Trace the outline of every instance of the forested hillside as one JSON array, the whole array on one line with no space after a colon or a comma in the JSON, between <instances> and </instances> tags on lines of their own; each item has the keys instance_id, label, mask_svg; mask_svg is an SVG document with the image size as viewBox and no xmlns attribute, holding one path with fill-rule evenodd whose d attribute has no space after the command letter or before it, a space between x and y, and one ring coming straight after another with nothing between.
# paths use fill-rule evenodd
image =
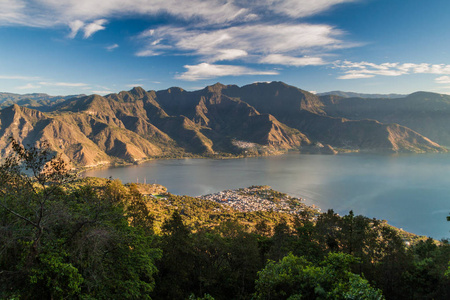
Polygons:
<instances>
[{"instance_id":1,"label":"forested hillside","mask_svg":"<svg viewBox=\"0 0 450 300\"><path fill-rule=\"evenodd\" d=\"M167 193L163 187L155 185L122 185L120 181L91 178L78 179L65 169L64 163L45 147L26 149L12 139L13 154L0 165L0 299L258 299L384 299L448 299L450 295L450 246L446 240L440 242L403 233L383 222L350 213L342 218L331 210L320 214L306 207L295 214L270 211L241 212L212 201ZM285 195L261 186L254 194L276 202Z\"/></svg>"}]
</instances>

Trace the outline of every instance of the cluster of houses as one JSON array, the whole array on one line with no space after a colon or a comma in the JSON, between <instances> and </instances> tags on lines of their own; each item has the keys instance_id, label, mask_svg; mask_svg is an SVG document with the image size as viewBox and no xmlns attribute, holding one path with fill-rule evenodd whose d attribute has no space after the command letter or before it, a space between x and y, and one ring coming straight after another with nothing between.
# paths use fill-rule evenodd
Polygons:
<instances>
[{"instance_id":1,"label":"cluster of houses","mask_svg":"<svg viewBox=\"0 0 450 300\"><path fill-rule=\"evenodd\" d=\"M229 206L236 210L243 212L262 211L270 211L294 214L298 214L306 209L310 210L320 211L317 207L314 206L310 207L303 203L302 199L294 198L284 194L279 198L273 196L272 191L269 187L251 187L247 188L234 190L227 190L212 194L201 196L200 198L217 202L218 203Z\"/></svg>"}]
</instances>

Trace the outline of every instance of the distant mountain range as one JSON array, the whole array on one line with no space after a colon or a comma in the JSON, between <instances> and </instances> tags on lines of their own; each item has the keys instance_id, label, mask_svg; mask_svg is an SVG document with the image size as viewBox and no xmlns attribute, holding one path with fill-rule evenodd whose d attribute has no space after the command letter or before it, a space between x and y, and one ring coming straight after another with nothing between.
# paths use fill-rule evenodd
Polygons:
<instances>
[{"instance_id":1,"label":"distant mountain range","mask_svg":"<svg viewBox=\"0 0 450 300\"><path fill-rule=\"evenodd\" d=\"M0 109L16 104L27 107L34 108L38 108L45 111L54 105L62 102L68 99L81 97L86 95L79 95L57 96L51 96L47 94L43 93L20 94L8 93L0 93Z\"/></svg>"},{"instance_id":2,"label":"distant mountain range","mask_svg":"<svg viewBox=\"0 0 450 300\"><path fill-rule=\"evenodd\" d=\"M15 104L4 107L0 112L0 156L4 157L10 150L8 137L12 136L23 143L33 145L39 141L47 140L52 148L75 166L93 166L118 162L134 162L150 158L198 156L216 157L277 154L290 150L311 153L335 153L341 151L394 152L445 152L446 148L439 145L450 145L449 122L450 96L428 93L416 93L402 98L390 99L345 98L337 95L319 96L280 82L250 84L242 87L217 83L201 90L189 92L176 87L160 91L146 91L139 87L102 97L98 95L78 95L74 97L53 97L43 94L18 95L14 94L1 94L0 104L11 101Z\"/></svg>"},{"instance_id":3,"label":"distant mountain range","mask_svg":"<svg viewBox=\"0 0 450 300\"><path fill-rule=\"evenodd\" d=\"M408 95L400 94L392 94L394 93L388 94L373 94L357 93L353 92L333 91L329 91L331 92L317 93L318 96L336 95L345 98L386 98L390 99L397 98L402 98Z\"/></svg>"}]
</instances>

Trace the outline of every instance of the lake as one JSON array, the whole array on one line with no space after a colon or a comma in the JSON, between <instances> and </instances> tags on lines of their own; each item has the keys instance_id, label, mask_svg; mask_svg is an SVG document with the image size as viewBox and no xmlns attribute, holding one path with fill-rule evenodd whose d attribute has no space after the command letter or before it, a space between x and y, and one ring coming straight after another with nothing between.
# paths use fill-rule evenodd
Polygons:
<instances>
[{"instance_id":1,"label":"lake","mask_svg":"<svg viewBox=\"0 0 450 300\"><path fill-rule=\"evenodd\" d=\"M122 167L92 170L85 172L84 176L92 176L119 179L124 183L137 182L157 183L167 187L172 194L195 196L254 185L269 185L275 189L293 196L304 198L307 204L315 204L325 211L331 208L343 216L351 210L356 214L388 220L390 224L416 234L430 236L437 239L450 238L450 223L445 220L450 211L450 154L388 155L356 154L322 155L309 155L293 153L280 156L222 160L206 159L191 159L151 161L138 165Z\"/></svg>"}]
</instances>

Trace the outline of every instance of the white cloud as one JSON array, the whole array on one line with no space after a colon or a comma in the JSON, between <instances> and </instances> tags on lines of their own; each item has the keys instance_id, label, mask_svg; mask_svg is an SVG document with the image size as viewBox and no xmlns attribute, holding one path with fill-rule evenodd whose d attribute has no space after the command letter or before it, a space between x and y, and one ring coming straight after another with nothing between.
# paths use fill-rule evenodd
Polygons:
<instances>
[{"instance_id":1,"label":"white cloud","mask_svg":"<svg viewBox=\"0 0 450 300\"><path fill-rule=\"evenodd\" d=\"M450 76L442 76L437 78L434 80L438 83L443 84L449 84L450 82Z\"/></svg>"},{"instance_id":2,"label":"white cloud","mask_svg":"<svg viewBox=\"0 0 450 300\"><path fill-rule=\"evenodd\" d=\"M86 22L99 19L135 15L153 16L164 13L183 19L200 19L210 23L219 23L228 22L233 20L244 19L250 14L247 8L236 5L233 1L223 0L191 0L189 1L177 0L66 0L2 0L0 3L0 24L18 24L32 26L50 27L60 24L67 24L72 21L79 20Z\"/></svg>"},{"instance_id":3,"label":"white cloud","mask_svg":"<svg viewBox=\"0 0 450 300\"><path fill-rule=\"evenodd\" d=\"M370 78L376 76L374 75L367 74L355 73L348 73L348 74L341 76L337 77L337 79L353 79Z\"/></svg>"},{"instance_id":4,"label":"white cloud","mask_svg":"<svg viewBox=\"0 0 450 300\"><path fill-rule=\"evenodd\" d=\"M107 23L107 19L99 19L87 24L84 22L80 20L76 20L69 23L68 25L71 31L68 35L67 37L72 39L76 37L77 33L81 30L85 32L84 33L83 38L86 39L90 37L95 33L98 31L106 29L106 27L102 25ZM113 47L111 50L114 49Z\"/></svg>"},{"instance_id":5,"label":"white cloud","mask_svg":"<svg viewBox=\"0 0 450 300\"><path fill-rule=\"evenodd\" d=\"M373 77L377 75L382 76L397 76L409 74L450 74L450 65L443 64L413 63L388 63L376 64L368 62L334 61L334 67L344 71L344 74L337 79L344 79L367 78ZM440 80L445 80L444 75ZM437 78L436 82L440 82Z\"/></svg>"},{"instance_id":6,"label":"white cloud","mask_svg":"<svg viewBox=\"0 0 450 300\"><path fill-rule=\"evenodd\" d=\"M109 51L113 51L115 49L119 47L119 45L117 44L113 44L104 48Z\"/></svg>"},{"instance_id":7,"label":"white cloud","mask_svg":"<svg viewBox=\"0 0 450 300\"><path fill-rule=\"evenodd\" d=\"M240 66L228 65L217 65L205 63L202 63L197 65L185 65L184 67L188 69L188 70L180 75L176 76L177 79L192 81L207 79L225 76L255 75L276 75L279 73L272 71L259 71L244 67Z\"/></svg>"},{"instance_id":8,"label":"white cloud","mask_svg":"<svg viewBox=\"0 0 450 300\"><path fill-rule=\"evenodd\" d=\"M245 57L256 62L260 60L260 56L268 56L267 61L276 59L285 61L290 60L292 65L323 64L319 58L300 59L294 57L300 53L318 52L355 46L354 44L346 43L339 39L343 32L331 26L318 24L254 24L234 26L214 30L206 29L167 26L163 26L145 31L139 37L146 40L147 45L145 49L138 52L136 56L147 56L165 53L179 52L190 55L198 55L205 61L211 63L216 61L241 59ZM280 54L295 54L283 58ZM275 54L280 56L269 57Z\"/></svg>"},{"instance_id":9,"label":"white cloud","mask_svg":"<svg viewBox=\"0 0 450 300\"><path fill-rule=\"evenodd\" d=\"M189 21L189 25L179 26L162 26L145 31L139 36L146 44L134 54L139 57L154 56L164 54L181 54L198 56L203 62L212 63L222 61L244 60L256 63L260 61L266 63L299 66L324 64L320 56L331 50L357 46L342 40L343 32L335 27L324 24L314 24L300 23L298 19L325 11L338 4L360 0L264 0L254 1L242 0L107 0L1 0L8 4L0 6L0 24L17 24L46 27L66 25L70 28L69 38L74 38L82 31L84 40L91 37L97 32L106 29L106 22L125 17L152 17L162 14L167 15L172 19ZM109 51L117 48L116 44L105 48Z\"/></svg>"},{"instance_id":10,"label":"white cloud","mask_svg":"<svg viewBox=\"0 0 450 300\"><path fill-rule=\"evenodd\" d=\"M49 86L67 87L87 87L88 85L89 84L83 83L78 83L60 82L39 82L40 85Z\"/></svg>"},{"instance_id":11,"label":"white cloud","mask_svg":"<svg viewBox=\"0 0 450 300\"><path fill-rule=\"evenodd\" d=\"M67 36L72 39L75 38L75 37L80 29L84 26L84 22L80 20L76 20L69 23L69 26L71 30L70 34Z\"/></svg>"},{"instance_id":12,"label":"white cloud","mask_svg":"<svg viewBox=\"0 0 450 300\"><path fill-rule=\"evenodd\" d=\"M220 48L242 49L248 52L259 53L266 53L295 51L308 49L316 47L341 47L343 43L334 37L340 36L342 32L328 25L300 24L277 24L275 25L263 24L230 27L216 31L198 32L194 31L185 33L176 43L178 47L188 50L194 50L200 53Z\"/></svg>"},{"instance_id":13,"label":"white cloud","mask_svg":"<svg viewBox=\"0 0 450 300\"><path fill-rule=\"evenodd\" d=\"M272 64L276 64L292 66L298 66L319 65L323 65L327 63L320 57L311 57L307 56L301 57L297 57L287 56L279 54L271 54L262 58L260 61L260 63Z\"/></svg>"},{"instance_id":14,"label":"white cloud","mask_svg":"<svg viewBox=\"0 0 450 300\"><path fill-rule=\"evenodd\" d=\"M199 27L209 24L218 24L223 27L235 24L245 24L259 22L272 23L280 14L288 18L283 23L295 24L297 18L313 15L321 12L341 3L356 1L354 0L261 0L257 1L237 0L193 0L187 1L181 0L47 0L1 0L0 5L0 24L16 24L32 26L49 27L66 24L71 30L69 37L73 38L82 28L86 39L99 30L105 29L105 20L123 17L138 16L152 17L161 14L166 14L175 18L189 20L192 27ZM269 24L276 26L272 29L277 31L276 24ZM239 47L227 47L232 50Z\"/></svg>"},{"instance_id":15,"label":"white cloud","mask_svg":"<svg viewBox=\"0 0 450 300\"><path fill-rule=\"evenodd\" d=\"M141 57L156 56L162 54L159 52L157 52L153 50L147 49L146 50L142 50L135 53L136 56Z\"/></svg>"},{"instance_id":16,"label":"white cloud","mask_svg":"<svg viewBox=\"0 0 450 300\"><path fill-rule=\"evenodd\" d=\"M67 24L67 21L80 20L85 22L97 19L135 15L152 16L164 13L187 20L194 20L217 24L239 21L249 21L257 19L262 15L275 14L295 18L310 16L327 10L340 3L351 2L356 0L260 0L256 1L238 0L192 0L188 1L182 0L60 0L1 0L0 5L0 24L24 24L32 26L52 26L56 24Z\"/></svg>"},{"instance_id":17,"label":"white cloud","mask_svg":"<svg viewBox=\"0 0 450 300\"><path fill-rule=\"evenodd\" d=\"M84 32L84 38L86 39L90 37L95 33L98 31L106 29L105 28L103 25L107 23L107 20L103 19L100 19L88 24L83 28Z\"/></svg>"},{"instance_id":18,"label":"white cloud","mask_svg":"<svg viewBox=\"0 0 450 300\"><path fill-rule=\"evenodd\" d=\"M309 16L314 15L329 9L335 5L347 2L355 2L355 0L313 0L315 1L307 0L267 0L263 2L265 2L269 9L281 14L296 18Z\"/></svg>"},{"instance_id":19,"label":"white cloud","mask_svg":"<svg viewBox=\"0 0 450 300\"><path fill-rule=\"evenodd\" d=\"M32 84L30 83L27 84L22 86L19 86L15 88L17 89L23 90L26 89L36 89L41 88L41 86Z\"/></svg>"},{"instance_id":20,"label":"white cloud","mask_svg":"<svg viewBox=\"0 0 450 300\"><path fill-rule=\"evenodd\" d=\"M212 57L211 61L220 61L233 60L247 56L249 54L245 51L240 49L224 49L222 50L218 50L218 54Z\"/></svg>"},{"instance_id":21,"label":"white cloud","mask_svg":"<svg viewBox=\"0 0 450 300\"><path fill-rule=\"evenodd\" d=\"M25 17L23 12L25 8L26 4L24 1L18 0L2 0L0 3L0 25L17 24L23 25L23 21Z\"/></svg>"}]
</instances>

